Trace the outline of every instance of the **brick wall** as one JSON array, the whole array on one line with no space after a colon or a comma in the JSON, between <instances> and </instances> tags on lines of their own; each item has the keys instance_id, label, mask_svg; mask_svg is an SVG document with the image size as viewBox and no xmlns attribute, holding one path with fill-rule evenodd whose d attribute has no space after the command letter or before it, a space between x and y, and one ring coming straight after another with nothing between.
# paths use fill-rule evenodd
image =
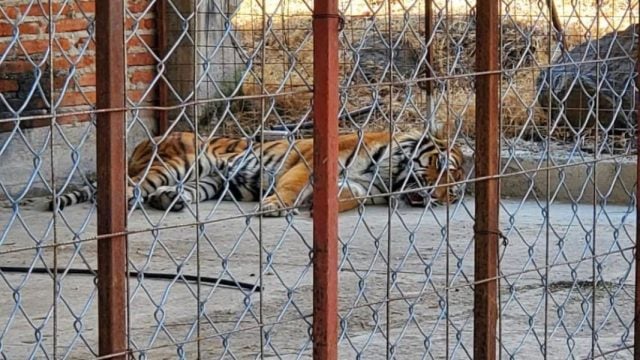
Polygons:
<instances>
[{"instance_id":1,"label":"brick wall","mask_svg":"<svg viewBox=\"0 0 640 360\"><path fill-rule=\"evenodd\" d=\"M95 43L92 37L94 26L95 4L93 0L73 0L69 1L55 0L50 4L44 0L1 0L0 8L0 119L15 119L37 115L47 115L54 107L59 114L93 109L96 100ZM155 103L157 89L151 89L147 96L143 97L155 75L156 61L153 53L157 51L155 31L156 25L153 6L149 9L150 0L129 0L127 4L129 11L126 15L128 61L128 97L130 101L147 105ZM47 119L0 122L0 131L9 131L18 126L25 128L45 126L51 122ZM64 124L86 121L92 117L88 114L73 116L58 116L57 122ZM50 17L55 28L50 53ZM53 95L51 91L50 72L53 71ZM49 16L50 6L53 10L53 16Z\"/></svg>"}]
</instances>

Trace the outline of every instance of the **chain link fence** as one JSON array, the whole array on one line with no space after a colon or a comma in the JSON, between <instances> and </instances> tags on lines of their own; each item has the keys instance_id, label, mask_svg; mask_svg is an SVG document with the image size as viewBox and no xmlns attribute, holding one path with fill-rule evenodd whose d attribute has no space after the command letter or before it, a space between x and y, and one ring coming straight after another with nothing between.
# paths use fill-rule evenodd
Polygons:
<instances>
[{"instance_id":1,"label":"chain link fence","mask_svg":"<svg viewBox=\"0 0 640 360\"><path fill-rule=\"evenodd\" d=\"M638 1L503 1L491 23L482 4L463 0L344 0L324 14L309 0L135 0L104 2L81 0L6 0L0 6L0 353L3 358L309 358L335 332L338 358L475 358L485 344L500 358L630 358L634 355L637 188L637 111ZM319 132L334 109L340 138ZM337 275L337 285L318 281L319 264L329 264L325 280ZM332 188L340 195L318 205L318 194L332 194ZM315 69L321 65L338 78L336 83ZM328 25L329 32L313 34L318 23ZM335 299L335 328L331 324L331 299ZM336 66L319 62L323 55L336 60ZM337 165L335 178L324 162Z\"/></svg>"}]
</instances>

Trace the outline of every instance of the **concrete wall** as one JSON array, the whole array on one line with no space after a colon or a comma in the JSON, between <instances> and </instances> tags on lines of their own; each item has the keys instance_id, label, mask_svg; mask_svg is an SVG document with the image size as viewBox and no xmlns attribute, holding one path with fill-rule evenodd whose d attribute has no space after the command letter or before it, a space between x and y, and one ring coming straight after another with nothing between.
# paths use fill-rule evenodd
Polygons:
<instances>
[{"instance_id":1,"label":"concrete wall","mask_svg":"<svg viewBox=\"0 0 640 360\"><path fill-rule=\"evenodd\" d=\"M55 175L55 186L58 190L68 181L73 186L84 183L82 175L94 178L96 167L96 158L95 143L96 135L95 126L90 122L83 122L72 125L57 126L52 133L50 127L44 127L29 129L20 129L10 132L0 133L0 199L51 195L52 175ZM146 137L143 127L135 124L131 129L127 139L128 155L132 151L135 144ZM145 123L150 131L155 131L154 120L146 120ZM53 158L51 151L51 139L53 139Z\"/></svg>"},{"instance_id":2,"label":"concrete wall","mask_svg":"<svg viewBox=\"0 0 640 360\"><path fill-rule=\"evenodd\" d=\"M545 160L540 166L540 159L544 159L544 153L522 152L512 157L504 150L502 154L501 168L506 176L501 177L501 198L523 199L526 195L527 200L537 200L546 203L548 181L549 196L552 202L567 203L567 202L594 203L594 188L592 178L596 178L597 194L595 202L605 204L633 205L636 180L636 156L632 156L616 158L604 156L598 161L595 176L591 175L593 171L593 156L584 155L583 159L576 157L569 159L568 152L560 151L552 151L553 162L551 166L569 165L549 170L548 180L546 170L535 170L546 167ZM471 149L466 149L465 156L465 167L472 178L474 161ZM472 196L476 185L472 182L467 185L466 192Z\"/></svg>"},{"instance_id":3,"label":"concrete wall","mask_svg":"<svg viewBox=\"0 0 640 360\"><path fill-rule=\"evenodd\" d=\"M176 44L175 50L171 54L168 60L167 77L178 96L169 91L169 105L178 105L184 101L193 101L194 79L197 79L197 97L199 101L230 95L230 91L237 85L238 72L246 67L229 33L232 29L224 27L232 23L225 18L233 14L240 0L214 0L200 3L197 12L197 24L193 17L189 23L188 30L191 38L184 36L185 26L180 16L176 16L173 6L167 10L168 44ZM195 106L189 106L186 110L186 116L179 118L180 110L170 112L170 121L178 121L178 128L183 129L189 128L195 120L201 120L204 116L215 117L213 109L219 106L220 102L198 105L198 119L194 118ZM194 2L190 0L175 0L174 5L184 18L195 11ZM197 39L198 55L195 54L193 39ZM216 118L210 118L203 122L213 122Z\"/></svg>"}]
</instances>

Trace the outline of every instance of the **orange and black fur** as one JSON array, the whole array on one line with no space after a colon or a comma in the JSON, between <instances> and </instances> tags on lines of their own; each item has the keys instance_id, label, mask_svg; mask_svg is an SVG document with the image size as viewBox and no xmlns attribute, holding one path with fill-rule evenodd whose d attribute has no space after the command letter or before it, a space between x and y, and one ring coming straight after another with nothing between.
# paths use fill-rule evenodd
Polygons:
<instances>
[{"instance_id":1,"label":"orange and black fur","mask_svg":"<svg viewBox=\"0 0 640 360\"><path fill-rule=\"evenodd\" d=\"M141 143L134 152L130 161L129 174L134 183L139 183L137 193L132 186L129 194L130 204L135 204L137 198L157 209L181 210L198 197L200 201L221 198L239 201L260 201L260 193L267 195L261 203L265 216L283 216L293 207L310 203L312 188L310 181L313 165L313 139L301 139L291 143L286 140L269 141L262 144L244 139L215 138L207 143L207 155L199 163L199 181L195 182L195 170L187 171L196 160L193 145L193 135L178 133L170 137L159 145L156 157L149 141ZM463 157L459 147L450 146L448 142L420 132L397 133L390 142L389 132L364 133L362 140L355 134L339 136L339 160L341 168L339 180L340 189L340 211L345 211L358 207L362 198L368 198L367 203L386 202L385 193L407 191L421 194L426 203L439 204L457 201L462 194L462 187L458 182L464 179ZM64 194L59 203L68 207Z\"/></svg>"},{"instance_id":2,"label":"orange and black fur","mask_svg":"<svg viewBox=\"0 0 640 360\"><path fill-rule=\"evenodd\" d=\"M156 137L152 140L144 140L136 146L128 162L128 175L130 179L127 189L127 197L130 208L148 200L150 194L156 191L159 187L175 185L181 182L188 182L195 179L196 172L193 166L197 153L195 146L194 134L190 132L174 132L165 137L161 136ZM227 155L246 150L249 145L248 139L235 139L223 137L214 137L200 143L204 145L199 160L199 174L208 174L214 172L226 163L222 160ZM95 182L78 190L69 192L60 196L58 201L60 209L79 203L89 201L94 199L97 186ZM50 211L54 209L55 204L52 200L49 206Z\"/></svg>"}]
</instances>

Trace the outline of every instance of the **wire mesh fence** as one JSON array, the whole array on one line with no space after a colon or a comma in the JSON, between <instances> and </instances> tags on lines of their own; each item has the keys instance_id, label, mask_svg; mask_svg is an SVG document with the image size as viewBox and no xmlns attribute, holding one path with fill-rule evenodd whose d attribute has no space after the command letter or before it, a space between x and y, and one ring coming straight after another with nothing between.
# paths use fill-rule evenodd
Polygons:
<instances>
[{"instance_id":1,"label":"wire mesh fence","mask_svg":"<svg viewBox=\"0 0 640 360\"><path fill-rule=\"evenodd\" d=\"M485 344L501 358L630 358L634 355L637 188L636 112L639 3L635 1L501 1L499 7L462 0L357 0L316 3L310 0L127 0L102 3L84 0L11 0L0 3L0 352L3 358L307 358L337 331L334 345L340 358L476 358ZM335 299L336 329L324 317ZM334 273L338 283L326 284ZM317 275L328 264L325 278ZM340 137L330 134L336 124Z\"/></svg>"}]
</instances>

